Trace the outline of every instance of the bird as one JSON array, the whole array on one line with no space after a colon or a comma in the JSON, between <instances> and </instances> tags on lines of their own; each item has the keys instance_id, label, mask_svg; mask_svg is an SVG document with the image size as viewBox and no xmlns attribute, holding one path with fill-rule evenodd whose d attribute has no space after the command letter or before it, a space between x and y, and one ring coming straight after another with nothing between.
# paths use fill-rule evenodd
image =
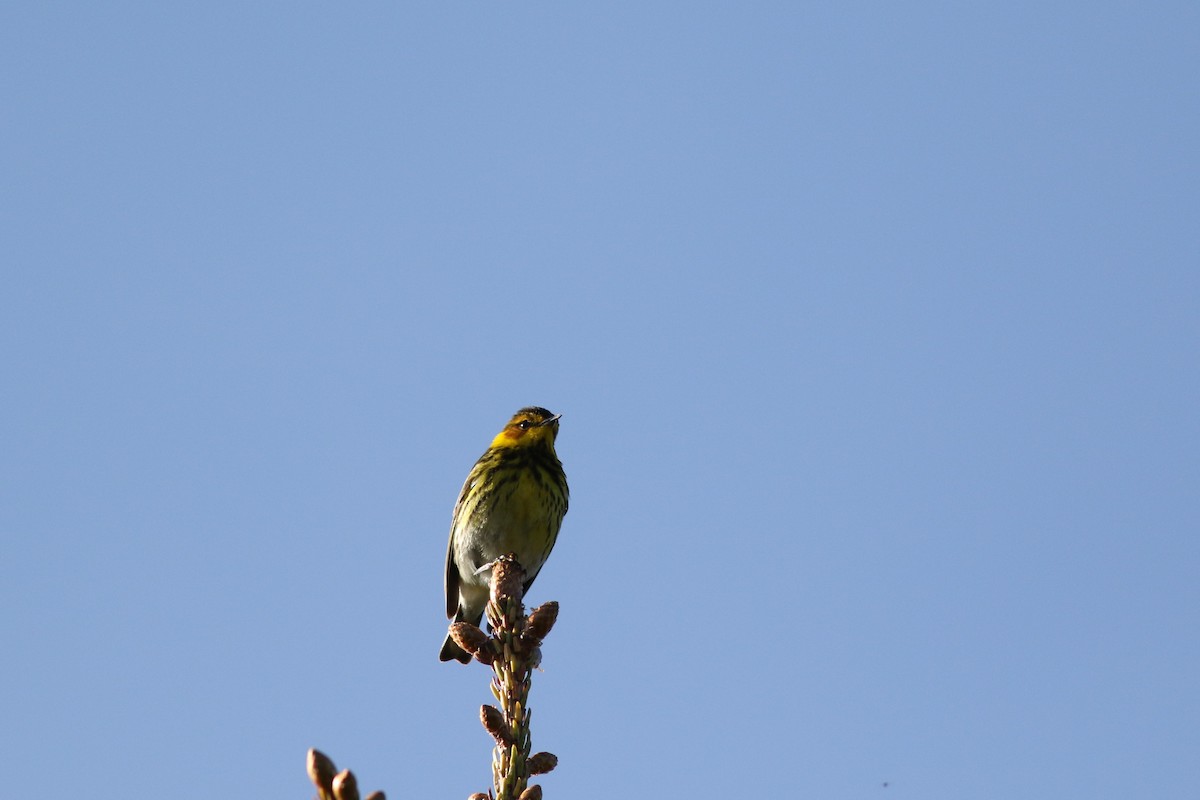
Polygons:
<instances>
[{"instance_id":1,"label":"bird","mask_svg":"<svg viewBox=\"0 0 1200 800\"><path fill-rule=\"evenodd\" d=\"M489 599L491 563L504 554L513 553L526 574L521 595L528 591L552 550L568 507L569 491L566 477L554 447L561 416L541 407L529 406L516 412L472 467L463 485L453 511L446 561L445 586L447 618L479 625ZM438 656L441 661L456 660L466 665L472 658L448 634Z\"/></svg>"}]
</instances>

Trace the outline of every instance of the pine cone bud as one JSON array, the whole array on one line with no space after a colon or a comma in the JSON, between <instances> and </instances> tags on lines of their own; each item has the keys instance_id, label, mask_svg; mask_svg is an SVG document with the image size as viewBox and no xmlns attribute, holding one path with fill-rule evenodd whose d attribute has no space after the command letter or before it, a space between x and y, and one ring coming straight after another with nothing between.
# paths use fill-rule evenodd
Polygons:
<instances>
[{"instance_id":1,"label":"pine cone bud","mask_svg":"<svg viewBox=\"0 0 1200 800\"><path fill-rule=\"evenodd\" d=\"M490 638L477 626L468 622L459 621L451 624L449 632L452 639L464 650L473 655L484 664L490 665L494 659L494 651L492 650Z\"/></svg>"},{"instance_id":2,"label":"pine cone bud","mask_svg":"<svg viewBox=\"0 0 1200 800\"><path fill-rule=\"evenodd\" d=\"M540 786L535 784L527 787L521 794L517 800L542 800L542 790Z\"/></svg>"},{"instance_id":3,"label":"pine cone bud","mask_svg":"<svg viewBox=\"0 0 1200 800\"><path fill-rule=\"evenodd\" d=\"M503 608L506 600L511 599L519 602L523 595L523 584L525 577L525 572L513 554L507 554L497 559L493 565L491 599L498 607Z\"/></svg>"},{"instance_id":4,"label":"pine cone bud","mask_svg":"<svg viewBox=\"0 0 1200 800\"><path fill-rule=\"evenodd\" d=\"M385 792L380 791L376 791L369 795L365 800L386 800Z\"/></svg>"},{"instance_id":5,"label":"pine cone bud","mask_svg":"<svg viewBox=\"0 0 1200 800\"><path fill-rule=\"evenodd\" d=\"M529 614L525 631L522 635L522 639L529 641L534 645L539 645L549 633L556 621L559 610L559 604L555 601L549 601L537 607Z\"/></svg>"},{"instance_id":6,"label":"pine cone bud","mask_svg":"<svg viewBox=\"0 0 1200 800\"><path fill-rule=\"evenodd\" d=\"M510 747L513 743L512 734L504 720L502 713L494 706L482 705L480 713L481 721L485 729L496 741L499 746Z\"/></svg>"},{"instance_id":7,"label":"pine cone bud","mask_svg":"<svg viewBox=\"0 0 1200 800\"><path fill-rule=\"evenodd\" d=\"M547 752L539 752L529 757L527 764L528 770L530 775L536 775L549 773L557 766L558 760L554 754Z\"/></svg>"},{"instance_id":8,"label":"pine cone bud","mask_svg":"<svg viewBox=\"0 0 1200 800\"><path fill-rule=\"evenodd\" d=\"M490 795L483 793L475 793L469 796L468 800L491 800Z\"/></svg>"}]
</instances>

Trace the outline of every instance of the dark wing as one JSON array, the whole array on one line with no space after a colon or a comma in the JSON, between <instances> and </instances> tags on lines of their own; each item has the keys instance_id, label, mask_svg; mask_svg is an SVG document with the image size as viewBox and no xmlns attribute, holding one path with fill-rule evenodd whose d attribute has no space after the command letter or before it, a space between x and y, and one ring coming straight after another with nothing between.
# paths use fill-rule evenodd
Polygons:
<instances>
[{"instance_id":1,"label":"dark wing","mask_svg":"<svg viewBox=\"0 0 1200 800\"><path fill-rule=\"evenodd\" d=\"M454 561L453 544L453 537L452 535L448 547L445 581L446 605L447 619L453 619L458 609L459 597L459 576L457 567Z\"/></svg>"},{"instance_id":2,"label":"dark wing","mask_svg":"<svg viewBox=\"0 0 1200 800\"><path fill-rule=\"evenodd\" d=\"M446 606L447 619L454 619L458 610L459 602L459 594L460 574L454 559L454 533L458 526L459 516L464 504L465 499L473 484L477 471L473 468L465 481L453 511L447 554L445 582Z\"/></svg>"}]
</instances>

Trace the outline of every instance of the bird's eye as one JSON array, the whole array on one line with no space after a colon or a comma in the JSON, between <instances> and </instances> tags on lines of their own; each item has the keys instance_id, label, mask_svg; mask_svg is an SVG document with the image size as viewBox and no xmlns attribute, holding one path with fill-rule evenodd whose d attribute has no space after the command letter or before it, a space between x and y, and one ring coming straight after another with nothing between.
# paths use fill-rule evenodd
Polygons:
<instances>
[{"instance_id":1,"label":"bird's eye","mask_svg":"<svg viewBox=\"0 0 1200 800\"><path fill-rule=\"evenodd\" d=\"M517 425L520 429L524 430L528 430L532 425L531 421L527 420L521 420Z\"/></svg>"}]
</instances>

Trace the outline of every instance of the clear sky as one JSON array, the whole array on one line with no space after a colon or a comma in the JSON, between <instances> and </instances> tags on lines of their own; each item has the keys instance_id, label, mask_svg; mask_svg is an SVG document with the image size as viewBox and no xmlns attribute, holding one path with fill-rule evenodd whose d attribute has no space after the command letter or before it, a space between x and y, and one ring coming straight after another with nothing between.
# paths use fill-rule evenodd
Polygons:
<instances>
[{"instance_id":1,"label":"clear sky","mask_svg":"<svg viewBox=\"0 0 1200 800\"><path fill-rule=\"evenodd\" d=\"M532 694L534 745L561 757L546 797L1056 798L1195 798L1200 713L1200 7L1193 3L25 3L0 10L0 536L0 737L6 797L308 798L304 751L315 745L392 797L463 798L488 786L490 742L477 720L488 672L436 661L444 631L442 577L450 510L468 468L515 409L534 403L563 414L559 446L573 492L561 539L529 599L563 604Z\"/></svg>"}]
</instances>

